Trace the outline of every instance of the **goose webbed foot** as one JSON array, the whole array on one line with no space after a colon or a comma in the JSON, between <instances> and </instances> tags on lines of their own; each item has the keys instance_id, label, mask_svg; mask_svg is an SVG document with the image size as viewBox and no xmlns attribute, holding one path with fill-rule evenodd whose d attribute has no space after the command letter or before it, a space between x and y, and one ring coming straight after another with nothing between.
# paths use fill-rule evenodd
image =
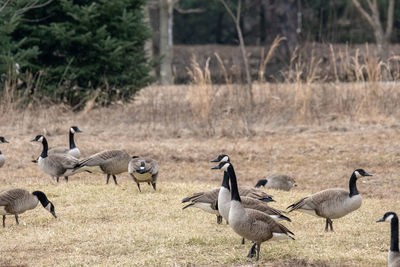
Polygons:
<instances>
[{"instance_id":1,"label":"goose webbed foot","mask_svg":"<svg viewBox=\"0 0 400 267\"><path fill-rule=\"evenodd\" d=\"M253 258L256 254L256 249L255 251L256 243L254 243L249 251L248 255L246 256L249 258Z\"/></svg>"},{"instance_id":2,"label":"goose webbed foot","mask_svg":"<svg viewBox=\"0 0 400 267\"><path fill-rule=\"evenodd\" d=\"M18 217L17 213L15 216L16 224L19 225Z\"/></svg>"},{"instance_id":3,"label":"goose webbed foot","mask_svg":"<svg viewBox=\"0 0 400 267\"><path fill-rule=\"evenodd\" d=\"M217 215L217 223L220 224L222 223L223 217L219 215Z\"/></svg>"}]
</instances>

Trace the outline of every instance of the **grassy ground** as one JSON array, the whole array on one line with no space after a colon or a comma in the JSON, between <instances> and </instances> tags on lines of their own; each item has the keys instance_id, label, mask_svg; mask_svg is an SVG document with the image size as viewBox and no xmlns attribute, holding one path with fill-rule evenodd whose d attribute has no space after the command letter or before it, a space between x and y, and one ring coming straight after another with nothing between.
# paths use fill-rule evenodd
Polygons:
<instances>
[{"instance_id":1,"label":"grassy ground","mask_svg":"<svg viewBox=\"0 0 400 267\"><path fill-rule=\"evenodd\" d=\"M375 223L387 210L398 211L399 204L400 182L398 177L400 148L398 142L400 133L397 121L390 118L380 125L376 116L368 122L340 120L335 122L335 127L330 123L306 125L292 124L276 127L270 124L246 137L218 134L210 136L196 134L196 130L182 128L178 131L180 120L188 121L183 113L177 117L166 117L163 123L154 121L150 124L143 124L144 115L140 113L141 123L135 121L135 104L96 110L85 113L73 113L57 108L19 114L10 113L1 119L0 134L8 138L11 144L1 144L0 148L6 157L6 165L0 169L0 190L13 187L44 191L56 207L57 219L40 207L20 215L20 225L16 226L13 216L7 217L6 228L0 230L0 266L19 265L39 266L48 265L126 265L225 265L242 266L255 265L254 261L245 258L251 244L240 245L240 239L226 224L218 225L214 216L197 209L182 210L181 198L196 192L220 186L222 173L209 170L212 165L208 161L220 153L228 153L233 161L240 185L253 185L259 179L273 172L286 173L295 177L298 187L291 192L268 191L278 201L272 206L283 209L301 197L329 187L348 187L348 179L354 169L363 168L374 176L359 180L358 187L364 200L360 209L343 218L334 221L335 233L324 233L325 220L298 213L289 214L293 222L284 224L296 234L296 241L267 242L262 245L259 265L276 266L381 266L386 264L389 241L389 225ZM157 193L146 185L142 186L144 192L139 193L136 186L126 173L118 177L119 187L113 184L105 185L105 176L85 173L71 176L68 184L62 180L57 184L31 162L40 152L42 146L28 141L38 134L46 134L50 146L66 145L68 128L77 124L84 132L76 136L76 141L84 156L106 149L125 149L132 155L151 156L159 161L160 173ZM169 127L167 123L174 123L174 127Z\"/></svg>"}]
</instances>

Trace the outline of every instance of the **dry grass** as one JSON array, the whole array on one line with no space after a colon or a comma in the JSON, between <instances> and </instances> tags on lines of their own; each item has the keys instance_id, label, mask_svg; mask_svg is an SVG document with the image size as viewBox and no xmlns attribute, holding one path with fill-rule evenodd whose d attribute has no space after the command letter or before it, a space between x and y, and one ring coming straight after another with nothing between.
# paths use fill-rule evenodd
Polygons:
<instances>
[{"instance_id":1,"label":"dry grass","mask_svg":"<svg viewBox=\"0 0 400 267\"><path fill-rule=\"evenodd\" d=\"M96 109L83 113L73 113L64 107L54 107L6 113L0 120L0 133L11 142L0 146L7 159L6 165L0 169L0 189L18 187L46 192L55 205L59 218L55 219L41 207L20 216L21 225L15 226L12 216L7 218L7 227L0 230L0 265L66 265L218 265L249 266L255 262L246 258L250 244L242 246L238 237L225 225L217 225L215 217L196 209L181 211L180 199L194 192L212 188L220 184L221 173L211 171L208 160L222 152L230 154L235 165L240 184L254 185L256 180L274 172L283 172L294 176L299 185L292 193L269 191L277 200L274 206L282 209L303 196L328 187L347 187L349 175L356 168L364 168L375 176L359 182L359 190L365 200L360 210L334 222L336 233L324 233L324 220L297 213L290 214L294 222L285 224L296 234L296 240L263 244L259 265L276 266L381 266L386 263L389 240L389 225L374 223L387 210L398 211L400 189L398 177L399 167L399 124L395 118L398 114L395 85L375 84L332 85L322 84L322 94L316 87L308 87L305 113L310 117L304 121L297 111L303 105L295 106L293 85L260 85L255 88L256 110L247 126L243 126L242 113L228 107L236 100L227 87L218 87L213 93L213 105L209 114L215 130L215 135L205 134L193 120L186 87L151 87L142 91L133 103L125 105L117 104L107 109ZM40 153L40 146L29 142L36 134L45 133L51 146L66 144L68 126L77 124L85 133L77 135L77 144L85 156L104 149L124 148L131 154L155 157L160 163L159 189L155 194L149 186L143 186L143 193L138 193L136 186L126 173L119 177L120 186L105 185L105 176L85 173L70 177L70 182L56 184L29 161ZM250 135L240 131L241 127L249 127ZM298 95L303 94L301 85L297 85ZM330 99L324 100L324 94L331 95ZM373 97L377 89L380 93Z\"/></svg>"}]
</instances>

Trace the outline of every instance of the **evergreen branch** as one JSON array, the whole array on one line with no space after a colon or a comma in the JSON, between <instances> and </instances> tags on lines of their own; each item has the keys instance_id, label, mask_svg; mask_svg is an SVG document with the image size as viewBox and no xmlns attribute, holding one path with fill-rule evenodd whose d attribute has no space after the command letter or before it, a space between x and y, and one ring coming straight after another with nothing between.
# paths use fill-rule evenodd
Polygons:
<instances>
[{"instance_id":1,"label":"evergreen branch","mask_svg":"<svg viewBox=\"0 0 400 267\"><path fill-rule=\"evenodd\" d=\"M10 1L11 0L7 0L4 4L0 9L0 12L7 6Z\"/></svg>"}]
</instances>

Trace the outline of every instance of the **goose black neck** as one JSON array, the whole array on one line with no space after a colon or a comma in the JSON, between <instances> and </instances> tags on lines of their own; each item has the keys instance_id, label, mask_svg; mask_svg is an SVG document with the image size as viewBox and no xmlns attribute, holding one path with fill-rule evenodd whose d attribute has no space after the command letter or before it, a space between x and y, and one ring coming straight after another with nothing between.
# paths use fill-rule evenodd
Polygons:
<instances>
[{"instance_id":1,"label":"goose black neck","mask_svg":"<svg viewBox=\"0 0 400 267\"><path fill-rule=\"evenodd\" d=\"M394 216L391 221L391 236L390 251L397 252L399 252L399 223L397 215L394 215Z\"/></svg>"},{"instance_id":2,"label":"goose black neck","mask_svg":"<svg viewBox=\"0 0 400 267\"><path fill-rule=\"evenodd\" d=\"M358 192L356 184L357 178L355 174L356 173L353 173L349 181L349 189L350 193L349 196L351 197L359 194L359 192Z\"/></svg>"},{"instance_id":3,"label":"goose black neck","mask_svg":"<svg viewBox=\"0 0 400 267\"><path fill-rule=\"evenodd\" d=\"M45 137L44 136L42 141L43 147L43 149L41 155L42 158L46 158L48 154L47 155L48 149L48 145L47 141Z\"/></svg>"},{"instance_id":4,"label":"goose black neck","mask_svg":"<svg viewBox=\"0 0 400 267\"><path fill-rule=\"evenodd\" d=\"M69 141L70 149L72 149L76 148L75 142L74 141L74 132L73 134L70 130L69 132Z\"/></svg>"},{"instance_id":5,"label":"goose black neck","mask_svg":"<svg viewBox=\"0 0 400 267\"><path fill-rule=\"evenodd\" d=\"M238 189L237 181L234 169L232 165L230 165L227 170L231 181L232 190L231 191L231 200L235 200L241 202L241 200Z\"/></svg>"},{"instance_id":6,"label":"goose black neck","mask_svg":"<svg viewBox=\"0 0 400 267\"><path fill-rule=\"evenodd\" d=\"M41 203L43 207L46 207L49 203L49 201L44 193L40 191L34 191L32 194L36 196L37 196L38 199Z\"/></svg>"},{"instance_id":7,"label":"goose black neck","mask_svg":"<svg viewBox=\"0 0 400 267\"><path fill-rule=\"evenodd\" d=\"M229 181L229 175L227 171L224 171L224 177L223 175L222 185L220 185L228 190L230 190Z\"/></svg>"}]
</instances>

